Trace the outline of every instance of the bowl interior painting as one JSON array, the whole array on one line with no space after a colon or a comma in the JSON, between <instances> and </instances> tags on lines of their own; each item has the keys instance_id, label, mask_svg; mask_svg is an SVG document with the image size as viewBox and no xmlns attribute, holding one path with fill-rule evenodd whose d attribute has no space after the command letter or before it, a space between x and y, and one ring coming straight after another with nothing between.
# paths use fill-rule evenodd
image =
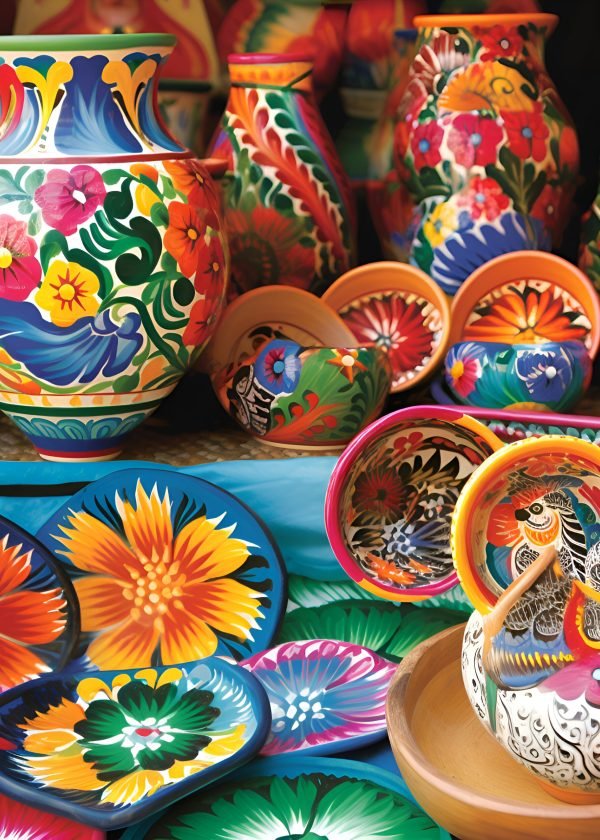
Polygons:
<instances>
[{"instance_id":1,"label":"bowl interior painting","mask_svg":"<svg viewBox=\"0 0 600 840\"><path fill-rule=\"evenodd\" d=\"M329 512L328 533L338 560L350 576L366 590L391 600L417 600L444 592L457 584L450 548L450 527L452 512L461 489L474 470L501 444L487 429L469 418L428 418L397 422L369 440L351 460L336 503ZM336 517L340 525L337 534L331 520Z\"/></svg>"},{"instance_id":2,"label":"bowl interior painting","mask_svg":"<svg viewBox=\"0 0 600 840\"><path fill-rule=\"evenodd\" d=\"M487 613L492 609L498 598L517 577L536 560L546 546L555 544L561 569L568 579L578 578L596 586L586 570L586 553L600 538L600 455L589 443L559 436L547 437L518 442L495 454L467 485L456 507L453 525L453 549L459 576L467 594L480 612Z\"/></svg>"}]
</instances>

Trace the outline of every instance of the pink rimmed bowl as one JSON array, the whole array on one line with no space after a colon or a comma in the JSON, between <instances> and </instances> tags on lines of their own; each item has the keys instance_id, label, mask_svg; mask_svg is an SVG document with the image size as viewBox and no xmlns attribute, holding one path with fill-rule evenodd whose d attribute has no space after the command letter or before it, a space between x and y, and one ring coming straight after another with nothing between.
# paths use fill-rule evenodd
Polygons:
<instances>
[{"instance_id":1,"label":"pink rimmed bowl","mask_svg":"<svg viewBox=\"0 0 600 840\"><path fill-rule=\"evenodd\" d=\"M416 406L394 412L371 424L350 443L336 464L328 486L325 504L325 523L328 537L337 560L352 579L368 592L393 601L417 601L441 594L458 583L450 548L450 525L455 504L461 489L475 469L502 445L500 439L483 424L456 410L433 406Z\"/></svg>"}]
</instances>

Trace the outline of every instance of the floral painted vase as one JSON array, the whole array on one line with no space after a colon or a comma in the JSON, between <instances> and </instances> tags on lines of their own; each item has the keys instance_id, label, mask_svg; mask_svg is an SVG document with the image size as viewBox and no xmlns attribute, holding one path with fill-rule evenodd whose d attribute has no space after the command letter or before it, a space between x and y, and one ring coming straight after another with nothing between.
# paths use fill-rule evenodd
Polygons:
<instances>
[{"instance_id":1,"label":"floral painted vase","mask_svg":"<svg viewBox=\"0 0 600 840\"><path fill-rule=\"evenodd\" d=\"M215 139L212 155L226 159L234 175L224 183L226 229L231 251L231 295L260 286L283 283L305 289L318 294L349 268L353 260L353 214L350 191L334 147L315 104L311 85L312 63L304 56L253 55L230 55L231 89L220 133Z\"/></svg>"},{"instance_id":2,"label":"floral painted vase","mask_svg":"<svg viewBox=\"0 0 600 840\"><path fill-rule=\"evenodd\" d=\"M515 15L428 16L414 19L419 29L417 49L394 138L400 178L418 205L420 218L410 249L409 260L430 274L448 294L454 294L469 274L483 263L500 254L523 249L546 250L559 244L568 216L578 170L578 144L573 125L545 69L543 59L544 40L556 26L557 16L542 14Z\"/></svg>"},{"instance_id":3,"label":"floral painted vase","mask_svg":"<svg viewBox=\"0 0 600 840\"><path fill-rule=\"evenodd\" d=\"M344 46L344 32L347 14L347 2L327 2L323 0L236 0L224 19L218 33L217 46L220 59L225 65L231 53L295 54L309 52L314 61L314 88L319 99L333 86L340 68Z\"/></svg>"},{"instance_id":4,"label":"floral painted vase","mask_svg":"<svg viewBox=\"0 0 600 840\"><path fill-rule=\"evenodd\" d=\"M43 457L55 459L95 459L112 457L121 449L126 435L147 417L173 389L209 339L224 300L227 274L227 250L221 226L218 195L208 170L164 131L154 106L157 71L175 43L170 35L112 35L108 36L36 36L1 38L0 106L0 407L31 440Z\"/></svg>"},{"instance_id":5,"label":"floral painted vase","mask_svg":"<svg viewBox=\"0 0 600 840\"><path fill-rule=\"evenodd\" d=\"M581 237L578 264L580 269L585 273L595 286L596 290L600 293L600 188L591 206L582 219Z\"/></svg>"}]
</instances>

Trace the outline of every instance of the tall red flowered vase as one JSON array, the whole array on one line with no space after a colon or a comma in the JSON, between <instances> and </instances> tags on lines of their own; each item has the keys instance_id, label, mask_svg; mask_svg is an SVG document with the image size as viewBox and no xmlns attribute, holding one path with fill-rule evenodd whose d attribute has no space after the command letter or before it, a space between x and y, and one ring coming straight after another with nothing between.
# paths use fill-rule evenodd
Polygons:
<instances>
[{"instance_id":1,"label":"tall red flowered vase","mask_svg":"<svg viewBox=\"0 0 600 840\"><path fill-rule=\"evenodd\" d=\"M578 263L580 268L594 284L600 295L600 184L597 193L593 202L589 209L584 215L582 219L579 258Z\"/></svg>"},{"instance_id":2,"label":"tall red flowered vase","mask_svg":"<svg viewBox=\"0 0 600 840\"><path fill-rule=\"evenodd\" d=\"M173 48L173 35L101 35L0 37L0 221L0 408L18 425L45 458L63 460L94 460L116 456L126 437L172 391L212 335L224 301L227 275L227 255L217 191L207 167L165 132L155 107L157 70Z\"/></svg>"},{"instance_id":3,"label":"tall red flowered vase","mask_svg":"<svg viewBox=\"0 0 600 840\"><path fill-rule=\"evenodd\" d=\"M420 219L410 250L410 261L431 275L447 293L454 294L466 277L481 264L502 253L518 250L547 250L560 243L576 183L579 161L578 143L573 124L545 69L543 54L545 41L557 24L558 17L547 14L449 15L416 17L415 24L419 30L417 48L394 139L400 176L419 208Z\"/></svg>"},{"instance_id":4,"label":"tall red flowered vase","mask_svg":"<svg viewBox=\"0 0 600 840\"><path fill-rule=\"evenodd\" d=\"M353 261L354 221L350 189L333 144L317 108L311 85L312 62L304 56L247 54L229 56L231 88L220 134L215 139L212 155L228 161L229 172L224 181L225 228L231 252L231 275L230 292L232 296L259 286L278 284L292 285L320 294L339 276L351 267Z\"/></svg>"}]
</instances>

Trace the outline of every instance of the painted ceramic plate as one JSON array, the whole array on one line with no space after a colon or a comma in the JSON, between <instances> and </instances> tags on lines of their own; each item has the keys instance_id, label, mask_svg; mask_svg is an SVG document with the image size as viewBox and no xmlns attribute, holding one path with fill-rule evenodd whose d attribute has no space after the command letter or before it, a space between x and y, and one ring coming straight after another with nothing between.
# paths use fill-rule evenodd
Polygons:
<instances>
[{"instance_id":1,"label":"painted ceramic plate","mask_svg":"<svg viewBox=\"0 0 600 840\"><path fill-rule=\"evenodd\" d=\"M280 337L288 339L304 347L322 346L333 347L353 347L356 342L353 334L336 312L320 298L304 290L289 286L276 285L257 288L238 297L227 307L220 321L215 334L202 356L202 369L212 375L221 375L231 365L239 365L244 359L253 356L260 345L269 338Z\"/></svg>"},{"instance_id":2,"label":"painted ceramic plate","mask_svg":"<svg viewBox=\"0 0 600 840\"><path fill-rule=\"evenodd\" d=\"M310 641L285 643L263 653L259 653L242 664L259 679L266 691L270 701L272 721L270 734L261 751L262 756L299 751L305 754L328 755L370 743L383 737L386 733L385 702L389 683L397 666L365 648L333 640L316 639Z\"/></svg>"},{"instance_id":3,"label":"painted ceramic plate","mask_svg":"<svg viewBox=\"0 0 600 840\"><path fill-rule=\"evenodd\" d=\"M64 668L76 646L79 630L79 612L73 588L48 551L26 532L0 516L0 693L46 673Z\"/></svg>"},{"instance_id":4,"label":"painted ceramic plate","mask_svg":"<svg viewBox=\"0 0 600 840\"><path fill-rule=\"evenodd\" d=\"M269 730L270 718L268 701L260 684L248 673L215 657L174 667L150 668L137 671L102 671L48 676L5 693L0 700L0 792L14 799L104 829L123 827L148 816L208 784L251 758L262 746Z\"/></svg>"},{"instance_id":5,"label":"painted ceramic plate","mask_svg":"<svg viewBox=\"0 0 600 840\"><path fill-rule=\"evenodd\" d=\"M450 314L446 297L438 285L419 269L409 265L395 262L377 262L355 268L345 274L326 290L321 298L339 313L359 344L373 343L387 350L393 373L391 392L398 392L412 387L434 371L441 362L446 351L450 325Z\"/></svg>"},{"instance_id":6,"label":"painted ceramic plate","mask_svg":"<svg viewBox=\"0 0 600 840\"><path fill-rule=\"evenodd\" d=\"M417 600L445 592L458 584L450 548L450 526L452 513L461 488L478 465L503 444L492 432L466 414L458 418L455 411L434 406L418 406L394 412L371 424L349 444L334 468L326 493L325 520L327 534L336 557L349 576L364 589L390 600Z\"/></svg>"},{"instance_id":7,"label":"painted ceramic plate","mask_svg":"<svg viewBox=\"0 0 600 840\"><path fill-rule=\"evenodd\" d=\"M173 471L143 469L119 471L95 482L71 498L39 531L38 536L54 553L73 582L81 608L82 639L92 666L103 670L174 664L218 654L239 660L269 646L279 623L285 599L284 574L277 548L264 526L239 499L211 483Z\"/></svg>"},{"instance_id":8,"label":"painted ceramic plate","mask_svg":"<svg viewBox=\"0 0 600 840\"><path fill-rule=\"evenodd\" d=\"M475 607L481 613L489 613L504 590L551 545L557 549L563 579L578 579L585 584L591 572L586 561L587 550L600 540L600 449L591 443L564 436L545 436L540 438L515 442L495 453L476 471L461 493L455 509L452 525L452 548L454 560L462 584ZM553 609L564 607L569 592L553 585L547 590L552 593Z\"/></svg>"},{"instance_id":9,"label":"painted ceramic plate","mask_svg":"<svg viewBox=\"0 0 600 840\"><path fill-rule=\"evenodd\" d=\"M76 823L71 820L29 807L6 796L0 795L0 837L4 840L104 840L105 836L104 832Z\"/></svg>"},{"instance_id":10,"label":"painted ceramic plate","mask_svg":"<svg viewBox=\"0 0 600 840\"><path fill-rule=\"evenodd\" d=\"M278 636L278 642L293 642L318 639L331 639L345 642L372 650L386 659L397 662L422 641L451 626L465 621L465 614L456 610L440 608L421 609L409 604L398 604L382 601L349 600L325 605L320 607L300 608L286 615Z\"/></svg>"},{"instance_id":11,"label":"painted ceramic plate","mask_svg":"<svg viewBox=\"0 0 600 840\"><path fill-rule=\"evenodd\" d=\"M593 360L600 345L600 302L592 283L578 268L560 257L544 252L523 251L506 254L489 261L478 269L465 281L452 301L450 338L449 344L465 341L472 341L528 344L529 343L583 341Z\"/></svg>"},{"instance_id":12,"label":"painted ceramic plate","mask_svg":"<svg viewBox=\"0 0 600 840\"><path fill-rule=\"evenodd\" d=\"M402 780L396 775L366 764L334 758L300 757L295 755L275 757L254 762L236 776L236 780L179 803L153 823L127 832L123 840L242 840L326 840L449 840L449 835L429 818L415 802Z\"/></svg>"}]
</instances>

